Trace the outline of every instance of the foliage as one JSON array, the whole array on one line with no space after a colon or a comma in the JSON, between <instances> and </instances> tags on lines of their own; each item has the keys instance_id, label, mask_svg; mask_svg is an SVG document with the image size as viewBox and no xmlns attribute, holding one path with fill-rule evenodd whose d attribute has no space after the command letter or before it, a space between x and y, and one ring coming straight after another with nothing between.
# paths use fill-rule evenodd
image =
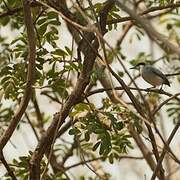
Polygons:
<instances>
[{"instance_id":1,"label":"foliage","mask_svg":"<svg viewBox=\"0 0 180 180\"><path fill-rule=\"evenodd\" d=\"M178 102L174 102L176 101L169 103L168 104L168 109L167 107L168 116L171 117L174 123L178 123L180 119L180 103Z\"/></svg>"},{"instance_id":2,"label":"foliage","mask_svg":"<svg viewBox=\"0 0 180 180\"><path fill-rule=\"evenodd\" d=\"M122 108L118 106L114 106L112 105L107 108L109 109L104 108L105 112L94 112L88 113L84 116L79 118L77 117L89 109L88 105L80 104L78 104L75 108L75 109L71 114L72 117L78 118L77 121L74 125L74 126L69 132L70 135L74 135L83 136L82 138L86 141L89 142L91 138L95 133L96 137L95 143L92 143L92 150L94 151L99 148L99 155L102 155L105 160L108 156L110 162L113 163L113 158L117 159L119 158L119 154L127 153L128 152L128 148L132 148L132 147L130 140L128 139L132 137L126 132L127 130L123 121L122 120L118 120L118 116L127 116L127 118L132 115L128 115L126 111ZM128 118L127 121L129 121Z\"/></svg>"},{"instance_id":3,"label":"foliage","mask_svg":"<svg viewBox=\"0 0 180 180\"><path fill-rule=\"evenodd\" d=\"M134 145L135 138L130 131L131 126L136 135L144 142L152 137L145 129L147 125L144 120L149 121L147 108L143 103L142 95L149 107L151 112L160 104L159 100L165 100L160 94L169 95L156 89L153 93L141 91L141 94L133 90L134 86L130 85L140 76L134 77L129 81L128 74L134 73L128 68L142 62L157 65L163 72L180 73L179 56L167 50L162 43L157 46L152 43L150 48L146 47L148 43L152 41L145 29L116 4L108 10L106 25L106 30L101 30L103 22L100 17L107 13L104 9L109 1L93 1L79 0L74 4L68 0L64 1L60 4L55 1L43 1L46 6L35 1L30 1L33 24L36 36L36 53L35 76L32 95L21 121L16 124L16 133L21 134L20 130L28 125L31 129L28 136L32 136L32 142L39 143L55 120L51 118L55 111L62 113L59 119L65 117L62 121L58 130L59 136L55 144L48 145L47 152L43 154L47 159L43 159L40 164L41 175L46 165L50 148L54 147L52 154L52 160L46 174L46 179L66 179L70 176L81 179L98 179L98 172L95 176L90 173L73 175L71 168L84 167L81 165L91 166L96 170L91 160L101 164L102 176L110 178L112 172L104 170L104 164L109 163L114 164L121 159L121 156L130 155L133 149L137 148L142 151L141 147ZM27 85L27 77L29 64L28 59L30 50L24 18L22 1L0 0L0 24L2 32L0 36L0 133L1 137L18 112ZM179 35L180 22L178 13L180 5L174 8L175 1L165 0L147 0L139 4L135 1L124 1L124 4L132 9L141 17L145 17L161 33L166 34L166 40L179 46L180 42ZM29 179L31 163L35 146L32 152L23 154L17 158L9 161L9 166L18 179ZM178 97L164 105L169 119L173 119L174 125L180 122L180 106ZM139 104L143 112L140 113L124 87L116 81L109 67L112 67L125 84ZM170 76L170 81L180 83L180 76ZM154 120L158 125L159 112L154 116ZM2 177L10 180L10 175L8 171ZM84 67L92 61L94 56L95 62L92 66ZM93 29L94 24L102 37ZM86 32L82 30L82 27L90 29ZM20 149L21 145L11 142ZM81 95L73 99L79 91ZM100 48L95 49L96 42ZM80 164L76 166L75 158ZM144 84L136 83L140 85L145 89ZM120 62L126 67L121 67ZM144 134L148 137L144 140ZM103 96L98 94L104 92ZM140 7L145 7L146 11ZM116 85L121 91L117 90ZM165 6L173 6L168 8Z\"/></svg>"}]
</instances>

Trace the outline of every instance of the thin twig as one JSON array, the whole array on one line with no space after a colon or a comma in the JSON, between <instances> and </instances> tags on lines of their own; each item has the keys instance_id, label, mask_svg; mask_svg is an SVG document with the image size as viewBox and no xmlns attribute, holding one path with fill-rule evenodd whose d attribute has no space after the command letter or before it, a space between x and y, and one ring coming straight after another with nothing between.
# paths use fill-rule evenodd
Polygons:
<instances>
[{"instance_id":1,"label":"thin twig","mask_svg":"<svg viewBox=\"0 0 180 180\"><path fill-rule=\"evenodd\" d=\"M180 3L175 3L177 4L170 4L166 6L162 6L152 7L152 10L151 8L144 11L139 14L137 14L141 16L146 15L147 15L149 16L146 18L149 19L155 18L157 17L170 12L171 11L175 8L176 8L180 7ZM133 17L129 16L124 16L126 17L122 17L119 19L115 19L107 21L107 24L110 25L119 23L129 21L133 21ZM157 14L159 15L148 15L149 14L149 13L161 10L169 9L169 8L171 9L164 12ZM170 7L171 6L173 7Z\"/></svg>"},{"instance_id":2,"label":"thin twig","mask_svg":"<svg viewBox=\"0 0 180 180\"><path fill-rule=\"evenodd\" d=\"M160 166L161 165L163 160L166 153L166 147L164 144L164 147L159 159L155 169L151 178L151 180L155 180L156 177ZM170 144L178 129L180 125L180 121L179 121L174 128L171 133L168 139L166 144L169 145Z\"/></svg>"},{"instance_id":3,"label":"thin twig","mask_svg":"<svg viewBox=\"0 0 180 180\"><path fill-rule=\"evenodd\" d=\"M0 151L0 159L2 163L6 169L9 175L12 179L13 180L17 180L17 179L13 171L9 166L5 159L2 151Z\"/></svg>"},{"instance_id":4,"label":"thin twig","mask_svg":"<svg viewBox=\"0 0 180 180\"><path fill-rule=\"evenodd\" d=\"M180 95L180 93L177 93L175 94L164 101L160 104L159 105L153 112L153 116L154 115L161 109L162 105L163 107L166 103L167 105L167 101L168 102L176 97Z\"/></svg>"},{"instance_id":5,"label":"thin twig","mask_svg":"<svg viewBox=\"0 0 180 180\"><path fill-rule=\"evenodd\" d=\"M126 156L119 156L118 160L124 159L133 160L141 160L145 158L143 157L138 157L132 156L128 156L124 155ZM76 163L75 164L65 167L65 169L66 171L70 169L78 166L81 165L85 164L85 162L84 161L80 161L82 162ZM92 159L86 160L86 163L92 162L95 161L104 159L104 157L96 157L98 158L94 158Z\"/></svg>"},{"instance_id":6,"label":"thin twig","mask_svg":"<svg viewBox=\"0 0 180 180\"><path fill-rule=\"evenodd\" d=\"M61 121L61 117L59 117L59 120L56 128L55 131L53 139L50 150L48 158L48 161L43 171L42 175L40 179L44 180L43 179L44 175L45 177L46 170L50 161L53 151L53 147L55 143L58 133L59 126L61 122L60 119ZM61 114L64 105L65 97L64 99L65 95L65 92L66 88L64 88L62 94L62 98L63 96L62 100L62 104L60 112ZM65 83L65 87L67 87L69 78L70 76L70 71L69 69ZM72 52L73 50L73 41L72 43ZM66 159L67 158L63 159L65 163ZM75 147L75 143L74 146L71 147L73 148ZM71 61L72 59L72 54L71 56ZM65 66L65 61L64 63L64 68ZM69 155L71 155L70 153ZM68 159L68 156L67 157Z\"/></svg>"},{"instance_id":7,"label":"thin twig","mask_svg":"<svg viewBox=\"0 0 180 180\"><path fill-rule=\"evenodd\" d=\"M31 121L27 113L25 113L25 116L28 122L31 127L32 131L33 131L35 136L38 142L39 138L39 137L34 127L34 126Z\"/></svg>"},{"instance_id":8,"label":"thin twig","mask_svg":"<svg viewBox=\"0 0 180 180\"><path fill-rule=\"evenodd\" d=\"M37 126L39 130L41 135L45 132L44 126L43 123L43 116L40 110L36 95L36 92L34 92L34 94L33 98L31 98L32 103L33 103L37 119Z\"/></svg>"},{"instance_id":9,"label":"thin twig","mask_svg":"<svg viewBox=\"0 0 180 180\"><path fill-rule=\"evenodd\" d=\"M67 17L62 13L58 11L54 8L45 3L41 1L37 0L38 3L46 7L51 9L59 15L67 22L69 23L75 27L76 27L82 30L82 31L89 32L94 32L94 26L90 25L90 24L86 27L83 26L73 21Z\"/></svg>"},{"instance_id":10,"label":"thin twig","mask_svg":"<svg viewBox=\"0 0 180 180\"><path fill-rule=\"evenodd\" d=\"M140 91L151 92L152 92L168 96L168 97L172 97L173 96L172 94L167 92L163 90L155 89L146 89L138 88ZM87 96L86 94L87 97L98 93L102 93L106 91L112 91L112 88L101 88L88 92ZM121 87L114 87L115 90L125 90ZM133 90L137 90L138 89L134 87L129 87L129 89ZM176 97L173 97L177 100L180 101L180 99Z\"/></svg>"},{"instance_id":11,"label":"thin twig","mask_svg":"<svg viewBox=\"0 0 180 180\"><path fill-rule=\"evenodd\" d=\"M158 44L162 47L162 42L163 44L163 49L164 47L167 52L167 49L173 53L175 53L180 56L180 48L177 46L173 44L163 35L156 31L154 27L152 26L148 20L142 17L141 17L132 10L126 6L119 0L115 0L118 6L130 15L137 23L141 25L146 32L151 38L152 39Z\"/></svg>"},{"instance_id":12,"label":"thin twig","mask_svg":"<svg viewBox=\"0 0 180 180\"><path fill-rule=\"evenodd\" d=\"M170 9L174 8L178 8L180 5L180 3L178 2L176 3L170 3L166 5L159 6L155 7L154 5L154 7L150 7L150 8L142 12L143 16L145 14L149 14L151 12L162 10L172 8Z\"/></svg>"},{"instance_id":13,"label":"thin twig","mask_svg":"<svg viewBox=\"0 0 180 180\"><path fill-rule=\"evenodd\" d=\"M139 146L146 160L150 166L151 169L153 170L155 167L155 163L151 156L151 154L147 147L146 146L143 142L142 140L136 132L135 130L132 130L131 133L136 142ZM119 103L119 99L118 101L115 96L112 93L112 97L109 93L108 95L110 95L110 97L112 101L112 102L117 103ZM105 87L111 87L107 84L109 84L108 81L108 79ZM93 50L95 49L90 46L92 50L94 51L96 55L97 55L96 50L95 51ZM83 55L86 55L86 52L84 48L82 52L85 54ZM77 44L79 44L78 39L77 37L76 41L77 39ZM75 30L69 27L71 33L71 30ZM88 40L90 43L92 42L88 39ZM89 46L89 43L88 44ZM101 60L101 57L100 58Z\"/></svg>"},{"instance_id":14,"label":"thin twig","mask_svg":"<svg viewBox=\"0 0 180 180\"><path fill-rule=\"evenodd\" d=\"M166 76L176 76L180 75L180 72L176 72L178 73L166 74L164 75Z\"/></svg>"},{"instance_id":15,"label":"thin twig","mask_svg":"<svg viewBox=\"0 0 180 180\"><path fill-rule=\"evenodd\" d=\"M10 16L15 14L18 13L18 12L23 10L23 9L22 5L21 7L19 7L8 9L8 11L4 12L3 11L0 15L0 18L7 17L5 16ZM40 4L36 2L34 2L34 1L30 3L31 8L32 7L36 7L40 6Z\"/></svg>"}]
</instances>

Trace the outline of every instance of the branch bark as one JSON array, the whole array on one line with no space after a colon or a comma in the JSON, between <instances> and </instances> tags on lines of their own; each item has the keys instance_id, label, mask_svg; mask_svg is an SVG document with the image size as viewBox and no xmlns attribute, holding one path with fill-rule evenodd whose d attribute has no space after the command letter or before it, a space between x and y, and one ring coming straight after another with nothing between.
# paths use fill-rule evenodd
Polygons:
<instances>
[{"instance_id":1,"label":"branch bark","mask_svg":"<svg viewBox=\"0 0 180 180\"><path fill-rule=\"evenodd\" d=\"M35 70L35 64L36 46L36 42L34 28L32 19L31 14L30 5L30 1L28 0L23 0L23 6L24 16L24 20L27 31L28 45L29 49L28 62L28 70L27 74L26 87L24 91L24 95L22 99L19 107L12 119L7 129L2 136L0 140L0 151L2 151L2 150L12 135L27 107L30 99L32 95L32 86L34 82Z\"/></svg>"},{"instance_id":2,"label":"branch bark","mask_svg":"<svg viewBox=\"0 0 180 180\"><path fill-rule=\"evenodd\" d=\"M138 89L135 87L129 87L130 90L135 90L135 91L139 90L142 91L149 93L147 92L152 92L160 94L165 95L171 98L173 96L174 100L175 99L178 101L180 101L180 98L177 97L177 95L175 96L174 97L171 93L161 90L161 91L158 89L146 89L138 88ZM107 94L108 92L113 90L112 88L108 86L103 86L108 88L102 88L96 89L91 91L86 94L87 97L90 96L94 95L98 93L102 93L102 92L106 91ZM114 90L124 90L123 87L114 87Z\"/></svg>"},{"instance_id":3,"label":"branch bark","mask_svg":"<svg viewBox=\"0 0 180 180\"><path fill-rule=\"evenodd\" d=\"M151 180L155 180L155 179L157 175L158 169L159 171L160 165L161 165L163 160L166 153L166 149L167 149L165 145L161 154L158 162L151 178ZM171 133L168 139L166 144L169 145L171 142L176 133L179 128L180 124L180 121L179 121L174 128Z\"/></svg>"},{"instance_id":4,"label":"branch bark","mask_svg":"<svg viewBox=\"0 0 180 180\"><path fill-rule=\"evenodd\" d=\"M83 66L75 87L71 94L64 105L60 113L55 114L53 121L46 132L40 140L34 152L30 164L31 162L30 173L30 179L32 180L36 180L40 178L40 163L43 156L46 151L47 148L50 147L54 136L54 130L56 127L58 123L59 125L58 129L64 122L70 111L73 106L82 100L82 96L87 85L89 84L91 72L97 55L92 50L89 46L86 49L86 53L84 57L84 59ZM103 13L101 19L103 21L102 24L106 23L108 13L115 3L113 1L106 4L102 11L106 8L106 13ZM88 33L92 38L91 37L91 42L94 49L98 49L99 48L99 44L98 40L93 33ZM83 50L81 48L85 48L82 45L79 50ZM70 23L72 27L74 23ZM55 3L60 3L59 1ZM104 26L102 28L106 28ZM103 31L104 33L104 29L102 29Z\"/></svg>"},{"instance_id":5,"label":"branch bark","mask_svg":"<svg viewBox=\"0 0 180 180\"><path fill-rule=\"evenodd\" d=\"M139 135L138 135L134 130L132 135L135 140L140 147L141 150L148 163L152 170L154 170L154 169L156 165L152 157L151 158L151 154L150 152L143 142ZM112 93L107 94L111 96L110 97L112 101L112 102L116 103L120 103L119 102L116 98L117 97L114 97ZM73 32L73 30L77 31L75 30L77 29L75 29L71 26L69 25L70 32ZM78 42L78 36L74 36L77 37L76 41ZM106 85L109 83L106 81L105 85ZM83 49L83 53L86 54L86 53ZM88 37L87 39L89 41L90 41ZM88 44L89 46L89 43L85 43ZM92 47L91 47L92 49L94 48ZM105 86L106 88L108 87L106 86ZM98 65L97 67L99 68ZM110 87L112 86L107 86ZM73 34L75 33L73 33L71 33ZM86 47L85 45L84 47ZM131 94L132 96L132 93Z\"/></svg>"},{"instance_id":6,"label":"branch bark","mask_svg":"<svg viewBox=\"0 0 180 180\"><path fill-rule=\"evenodd\" d=\"M17 179L14 173L10 167L9 166L6 160L5 159L3 154L1 150L0 155L0 159L2 163L6 169L9 175L12 179L13 180L17 180Z\"/></svg>"},{"instance_id":7,"label":"branch bark","mask_svg":"<svg viewBox=\"0 0 180 180\"><path fill-rule=\"evenodd\" d=\"M12 8L7 10L7 11L0 14L0 18L3 18L4 17L13 15L23 10L23 6L19 6L21 7ZM30 2L31 7L36 7L41 6L38 2Z\"/></svg>"},{"instance_id":8,"label":"branch bark","mask_svg":"<svg viewBox=\"0 0 180 180\"><path fill-rule=\"evenodd\" d=\"M115 0L118 6L127 13L139 24L140 24L143 29L144 29L151 39L153 39L153 40L167 51L167 50L173 53L176 53L179 57L180 55L180 48L177 46L173 44L163 35L156 31L154 27L152 26L148 20L142 17L141 17L132 10L126 6L119 0Z\"/></svg>"}]
</instances>

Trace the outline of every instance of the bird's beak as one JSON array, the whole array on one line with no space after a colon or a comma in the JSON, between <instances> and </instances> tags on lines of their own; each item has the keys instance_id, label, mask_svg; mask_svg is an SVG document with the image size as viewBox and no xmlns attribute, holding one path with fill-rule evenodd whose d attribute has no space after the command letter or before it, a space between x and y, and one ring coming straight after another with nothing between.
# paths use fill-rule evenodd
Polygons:
<instances>
[{"instance_id":1,"label":"bird's beak","mask_svg":"<svg viewBox=\"0 0 180 180\"><path fill-rule=\"evenodd\" d=\"M129 69L136 69L136 66L132 67Z\"/></svg>"}]
</instances>

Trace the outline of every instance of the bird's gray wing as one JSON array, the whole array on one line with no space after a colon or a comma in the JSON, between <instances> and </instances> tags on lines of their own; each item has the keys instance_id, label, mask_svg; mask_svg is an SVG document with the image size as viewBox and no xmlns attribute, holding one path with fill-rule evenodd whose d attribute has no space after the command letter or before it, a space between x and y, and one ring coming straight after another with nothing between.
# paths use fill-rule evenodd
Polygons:
<instances>
[{"instance_id":1,"label":"bird's gray wing","mask_svg":"<svg viewBox=\"0 0 180 180\"><path fill-rule=\"evenodd\" d=\"M160 77L164 80L164 84L168 84L166 85L170 86L170 84L167 78L162 72L157 69L154 68L152 69L153 73L154 73Z\"/></svg>"}]
</instances>

